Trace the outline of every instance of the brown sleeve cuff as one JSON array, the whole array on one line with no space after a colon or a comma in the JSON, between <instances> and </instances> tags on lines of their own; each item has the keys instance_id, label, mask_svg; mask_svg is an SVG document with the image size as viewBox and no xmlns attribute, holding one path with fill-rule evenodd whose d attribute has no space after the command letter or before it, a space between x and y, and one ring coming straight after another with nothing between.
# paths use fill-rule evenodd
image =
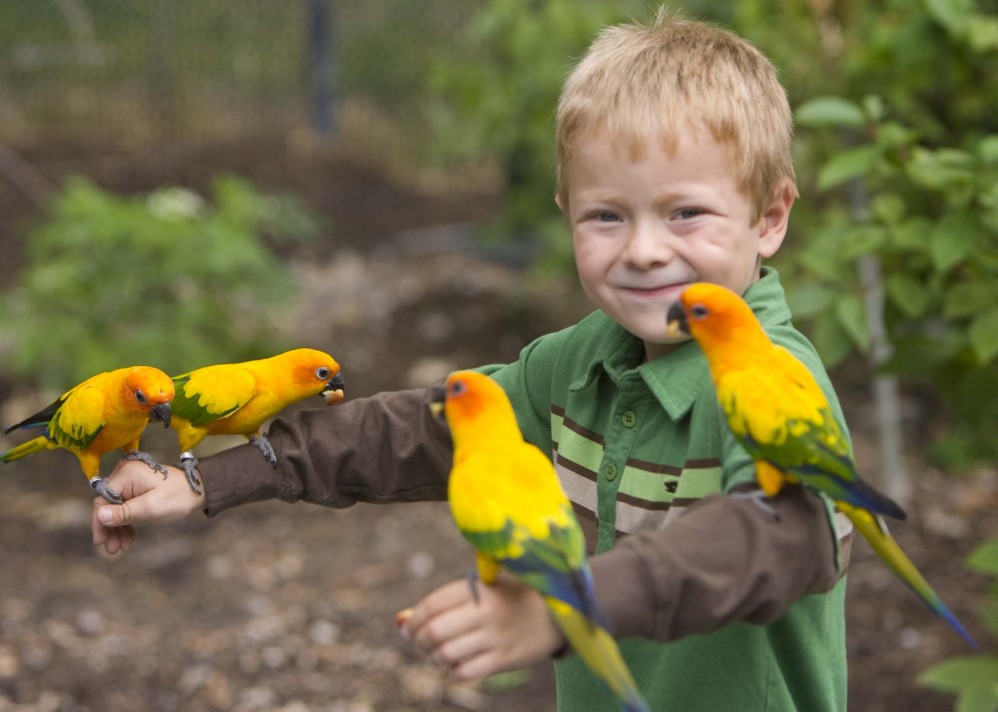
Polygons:
<instances>
[{"instance_id":1,"label":"brown sleeve cuff","mask_svg":"<svg viewBox=\"0 0 998 712\"><path fill-rule=\"evenodd\" d=\"M775 620L803 595L828 591L836 583L835 536L824 503L818 496L799 487L789 487L769 502L781 517L777 521L750 500L717 494L703 499L664 530L630 536L620 540L611 551L591 558L597 600L618 637L641 636L667 641L692 634L711 632L736 619L764 625Z\"/></svg>"}]
</instances>

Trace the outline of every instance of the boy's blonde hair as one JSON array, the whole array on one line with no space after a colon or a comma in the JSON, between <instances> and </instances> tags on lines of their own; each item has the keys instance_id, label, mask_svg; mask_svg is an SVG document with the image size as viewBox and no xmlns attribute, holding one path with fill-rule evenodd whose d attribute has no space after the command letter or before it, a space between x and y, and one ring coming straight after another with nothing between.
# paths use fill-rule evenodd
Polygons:
<instances>
[{"instance_id":1,"label":"boy's blonde hair","mask_svg":"<svg viewBox=\"0 0 998 712\"><path fill-rule=\"evenodd\" d=\"M628 150L632 159L639 159L650 136L657 132L668 152L676 150L679 127L688 126L698 131L706 129L710 137L729 149L740 188L756 207L753 222L762 216L780 188L788 182L796 190L792 154L792 117L786 93L768 59L748 42L734 34L702 22L682 19L662 7L651 25L629 24L607 27L596 37L565 83L558 106L556 129L556 189L563 210L568 208L566 178L574 144L580 137L598 134Z\"/></svg>"}]
</instances>

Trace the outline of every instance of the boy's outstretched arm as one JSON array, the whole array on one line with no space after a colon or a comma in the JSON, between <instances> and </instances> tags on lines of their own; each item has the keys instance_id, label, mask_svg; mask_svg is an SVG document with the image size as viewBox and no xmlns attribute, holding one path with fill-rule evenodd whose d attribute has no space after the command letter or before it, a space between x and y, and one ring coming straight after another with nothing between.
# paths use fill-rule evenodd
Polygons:
<instances>
[{"instance_id":1,"label":"boy's outstretched arm","mask_svg":"<svg viewBox=\"0 0 998 712\"><path fill-rule=\"evenodd\" d=\"M92 526L94 542L112 553L127 549L135 538L134 524L176 520L200 509L210 516L242 504L271 499L293 502L301 500L333 507L346 507L358 502L439 501L447 499L447 477L452 457L450 435L445 423L430 412L428 389L411 389L351 400L332 408L305 409L271 423L268 435L279 461L276 467L252 444L240 445L199 460L204 496L195 495L188 484L186 493L178 485L187 481L181 470L172 467L166 480L155 474L151 477L123 464L107 480L122 491L126 505L110 508L103 499L96 500ZM106 522L98 516L110 516Z\"/></svg>"}]
</instances>

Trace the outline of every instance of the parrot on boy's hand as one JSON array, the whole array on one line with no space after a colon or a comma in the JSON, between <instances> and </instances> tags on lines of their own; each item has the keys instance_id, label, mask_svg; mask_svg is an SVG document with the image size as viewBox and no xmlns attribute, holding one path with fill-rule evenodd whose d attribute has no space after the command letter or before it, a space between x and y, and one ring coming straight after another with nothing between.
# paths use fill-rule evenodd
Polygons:
<instances>
[{"instance_id":1,"label":"parrot on boy's hand","mask_svg":"<svg viewBox=\"0 0 998 712\"><path fill-rule=\"evenodd\" d=\"M977 647L973 639L889 534L881 515L905 520L905 513L898 504L859 478L847 441L824 394L811 372L787 350L771 341L745 301L733 292L716 284L698 283L686 287L667 313L667 328L669 335L689 334L698 342L707 359L719 402L735 437L755 461L757 481L765 497L775 496L785 484L803 484L828 495L851 521L889 567L938 615L944 619L971 647Z\"/></svg>"},{"instance_id":2,"label":"parrot on boy's hand","mask_svg":"<svg viewBox=\"0 0 998 712\"><path fill-rule=\"evenodd\" d=\"M93 496L100 496L112 503L122 504L120 494L109 488L99 473L101 455L119 448L125 451L125 458L141 460L165 476L166 469L145 453L138 450L140 436L150 420L158 419L168 428L171 420L170 403L174 396L174 383L164 372L152 367L136 366L98 374L72 388L45 409L6 429L5 434L20 429L43 428L43 434L0 455L0 465L26 457L41 450L63 448L74 453L90 483Z\"/></svg>"},{"instance_id":3,"label":"parrot on boy's hand","mask_svg":"<svg viewBox=\"0 0 998 712\"><path fill-rule=\"evenodd\" d=\"M208 435L243 435L260 449L274 467L277 463L276 454L267 439L260 431L262 424L287 407L310 396L321 395L329 406L344 398L344 383L339 364L329 355L315 349L299 348L268 358L240 363L210 365L173 377L176 395L173 405L173 427L177 432L182 453L180 463L194 492L200 494L200 484L193 448Z\"/></svg>"},{"instance_id":4,"label":"parrot on boy's hand","mask_svg":"<svg viewBox=\"0 0 998 712\"><path fill-rule=\"evenodd\" d=\"M591 574L586 559L584 536L549 459L539 449L523 440L510 402L501 387L487 376L472 372L457 372L448 377L445 388L435 395L434 409L445 414L454 441L454 459L448 487L449 504L459 531L475 548L478 575L486 585L494 582L502 568L541 594L559 628L588 667L603 679L629 712L649 710L596 605Z\"/></svg>"}]
</instances>

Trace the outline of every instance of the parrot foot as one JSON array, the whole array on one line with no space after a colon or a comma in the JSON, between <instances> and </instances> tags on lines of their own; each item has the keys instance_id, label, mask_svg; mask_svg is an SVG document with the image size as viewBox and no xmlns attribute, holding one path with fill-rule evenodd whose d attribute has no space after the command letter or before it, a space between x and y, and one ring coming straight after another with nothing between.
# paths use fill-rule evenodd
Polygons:
<instances>
[{"instance_id":1,"label":"parrot foot","mask_svg":"<svg viewBox=\"0 0 998 712\"><path fill-rule=\"evenodd\" d=\"M115 491L108 485L104 479L98 476L90 480L90 484L93 497L101 496L111 504L123 504L124 500L119 492Z\"/></svg>"},{"instance_id":2,"label":"parrot foot","mask_svg":"<svg viewBox=\"0 0 998 712\"><path fill-rule=\"evenodd\" d=\"M187 451L181 454L179 465L184 471L189 484L194 493L200 495L202 491L200 474L198 468L198 461L191 451Z\"/></svg>"},{"instance_id":3,"label":"parrot foot","mask_svg":"<svg viewBox=\"0 0 998 712\"><path fill-rule=\"evenodd\" d=\"M734 491L729 496L739 499L745 499L749 500L758 507L775 521L780 521L781 518L779 514L767 501L771 498L761 489Z\"/></svg>"},{"instance_id":4,"label":"parrot foot","mask_svg":"<svg viewBox=\"0 0 998 712\"><path fill-rule=\"evenodd\" d=\"M168 477L168 473L167 469L148 454L138 450L132 450L124 456L124 460L136 460L142 462L148 466L153 470L161 474L164 480Z\"/></svg>"},{"instance_id":5,"label":"parrot foot","mask_svg":"<svg viewBox=\"0 0 998 712\"><path fill-rule=\"evenodd\" d=\"M254 435L250 438L250 442L258 447L271 464L275 469L277 465L277 456L265 435Z\"/></svg>"},{"instance_id":6,"label":"parrot foot","mask_svg":"<svg viewBox=\"0 0 998 712\"><path fill-rule=\"evenodd\" d=\"M478 590L478 585L480 578L476 570L472 570L467 573L466 576L473 599L475 601L476 605L480 603L480 598Z\"/></svg>"}]
</instances>

